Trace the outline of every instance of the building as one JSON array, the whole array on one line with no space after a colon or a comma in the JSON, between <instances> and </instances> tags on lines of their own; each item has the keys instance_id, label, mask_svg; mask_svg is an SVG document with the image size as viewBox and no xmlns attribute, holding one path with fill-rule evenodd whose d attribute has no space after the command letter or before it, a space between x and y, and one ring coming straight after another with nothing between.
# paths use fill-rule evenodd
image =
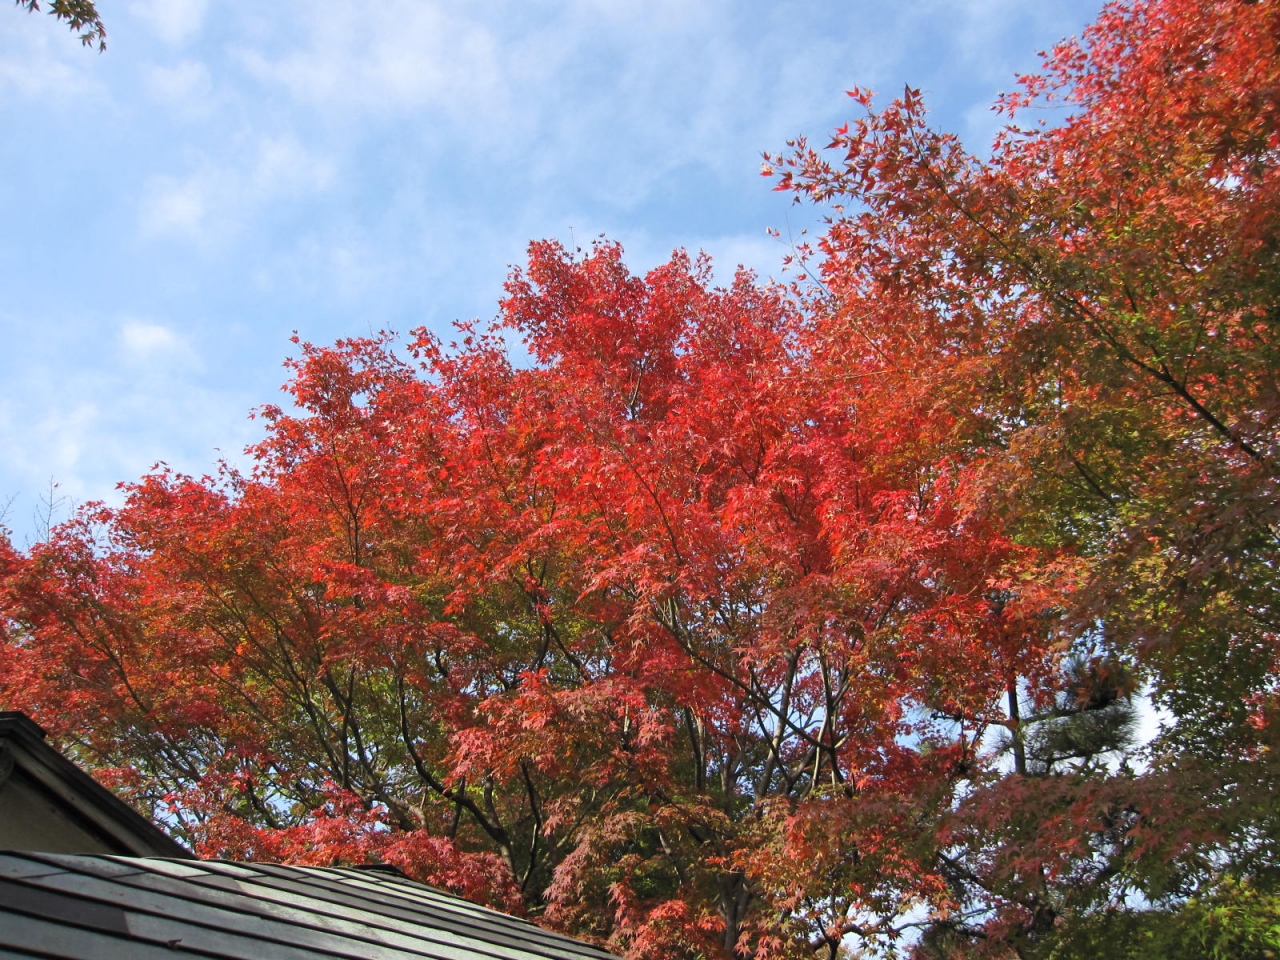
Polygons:
<instances>
[{"instance_id":1,"label":"building","mask_svg":"<svg viewBox=\"0 0 1280 960\"><path fill-rule=\"evenodd\" d=\"M43 731L24 714L0 712L0 960L37 957L79 960L172 960L175 954L243 960L303 960L307 958L363 958L391 960L617 960L603 950L416 882L391 867L310 867L198 860L47 744Z\"/></svg>"}]
</instances>

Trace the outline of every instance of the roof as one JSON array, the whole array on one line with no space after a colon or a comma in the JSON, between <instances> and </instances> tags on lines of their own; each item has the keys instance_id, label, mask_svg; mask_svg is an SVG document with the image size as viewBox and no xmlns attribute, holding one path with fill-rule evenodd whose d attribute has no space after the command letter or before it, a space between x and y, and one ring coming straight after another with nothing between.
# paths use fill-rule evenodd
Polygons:
<instances>
[{"instance_id":1,"label":"roof","mask_svg":"<svg viewBox=\"0 0 1280 960\"><path fill-rule=\"evenodd\" d=\"M143 817L46 742L45 731L22 712L0 712L0 848L33 848L66 853L96 853L177 858L188 858L193 855L152 823Z\"/></svg>"},{"instance_id":2,"label":"roof","mask_svg":"<svg viewBox=\"0 0 1280 960\"><path fill-rule=\"evenodd\" d=\"M172 960L175 952L207 957L252 960L297 960L328 957L391 960L430 958L437 960L617 960L602 950L415 882L393 870L286 866L272 864L0 851L0 960L22 957L128 960Z\"/></svg>"}]
</instances>

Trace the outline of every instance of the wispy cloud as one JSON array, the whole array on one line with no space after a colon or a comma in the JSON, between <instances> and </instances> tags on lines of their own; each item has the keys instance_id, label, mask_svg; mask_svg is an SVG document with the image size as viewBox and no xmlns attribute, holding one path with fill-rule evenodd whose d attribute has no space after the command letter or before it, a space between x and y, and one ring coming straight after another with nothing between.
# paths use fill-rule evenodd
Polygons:
<instances>
[{"instance_id":1,"label":"wispy cloud","mask_svg":"<svg viewBox=\"0 0 1280 960\"><path fill-rule=\"evenodd\" d=\"M144 235L152 237L176 236L197 239L202 238L208 207L208 194L211 187L210 178L206 175L196 175L183 180L168 176L154 178L141 214L141 227Z\"/></svg>"},{"instance_id":2,"label":"wispy cloud","mask_svg":"<svg viewBox=\"0 0 1280 960\"><path fill-rule=\"evenodd\" d=\"M197 357L188 340L171 327L161 323L137 319L128 319L121 323L119 337L122 358L126 364L134 368L159 368L171 375L177 367L189 367L195 364Z\"/></svg>"},{"instance_id":3,"label":"wispy cloud","mask_svg":"<svg viewBox=\"0 0 1280 960\"><path fill-rule=\"evenodd\" d=\"M305 149L297 140L287 137L260 139L247 163L235 159L221 165L204 157L187 176L158 175L152 179L146 190L139 217L140 232L147 238L176 238L205 243L215 242L238 230L257 209L280 200L295 199L323 192L333 184L336 168L331 160Z\"/></svg>"},{"instance_id":4,"label":"wispy cloud","mask_svg":"<svg viewBox=\"0 0 1280 960\"><path fill-rule=\"evenodd\" d=\"M213 85L208 68L202 61L187 59L172 64L151 66L145 69L144 80L147 89L153 98L168 105L181 107L187 114L208 116L207 106L213 91Z\"/></svg>"},{"instance_id":5,"label":"wispy cloud","mask_svg":"<svg viewBox=\"0 0 1280 960\"><path fill-rule=\"evenodd\" d=\"M14 497L6 522L16 532L19 544L33 534L32 521L52 478L71 503L94 499L118 502L117 482L136 478L161 461L197 474L208 470L221 448L235 458L257 431L245 418L252 403L236 385L224 383L224 374L205 370L196 342L170 322L129 318L117 322L111 335L86 327L80 334L100 360L95 366L84 363L71 342L11 341L17 353L2 364L7 389L0 396L0 449L5 450L0 506Z\"/></svg>"},{"instance_id":6,"label":"wispy cloud","mask_svg":"<svg viewBox=\"0 0 1280 960\"><path fill-rule=\"evenodd\" d=\"M27 14L7 4L0 21L0 102L11 99L38 99L64 103L101 90L87 67L80 45L66 35L65 28L48 17Z\"/></svg>"},{"instance_id":7,"label":"wispy cloud","mask_svg":"<svg viewBox=\"0 0 1280 960\"><path fill-rule=\"evenodd\" d=\"M294 99L330 110L348 108L381 112L430 107L469 112L487 106L504 86L503 52L489 26L460 12L466 8L451 4L393 0L375 5L353 6L347 3L319 2L308 4L298 17L300 44L277 56L252 48L241 49L239 56L249 73L262 82L284 88Z\"/></svg>"},{"instance_id":8,"label":"wispy cloud","mask_svg":"<svg viewBox=\"0 0 1280 960\"><path fill-rule=\"evenodd\" d=\"M203 24L207 8L207 0L139 0L131 5L130 10L134 17L145 23L154 34L164 43L175 46L187 43L199 32Z\"/></svg>"},{"instance_id":9,"label":"wispy cloud","mask_svg":"<svg viewBox=\"0 0 1280 960\"><path fill-rule=\"evenodd\" d=\"M52 473L76 497L99 497L160 458L202 470L215 446L234 451L242 444L244 411L272 396L291 328L318 342L382 326L447 325L457 317L493 316L508 263L521 263L528 239L549 236L586 245L601 230L625 244L632 269L643 272L680 246L712 253L722 282L741 260L764 276L776 274L786 246L764 236L765 226L799 230L815 211L791 207L758 176L759 154L803 133L818 143L853 111L842 91L858 83L895 93L905 81L924 88L941 124L985 138L988 100L1042 47L1079 28L1101 0L930 0L896 5L868 0L397 0L278 0L269 4L211 4L204 0L121 0L107 14L111 45L104 55L84 50L55 18L0 12L0 119L11 132L0 205L0 284L6 290L0 322L0 493L41 490Z\"/></svg>"}]
</instances>

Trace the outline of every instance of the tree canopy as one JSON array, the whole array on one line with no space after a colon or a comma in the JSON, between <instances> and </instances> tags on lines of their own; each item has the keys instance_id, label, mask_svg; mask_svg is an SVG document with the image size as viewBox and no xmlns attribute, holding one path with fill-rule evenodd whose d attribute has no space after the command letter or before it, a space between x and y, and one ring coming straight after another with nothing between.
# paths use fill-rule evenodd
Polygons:
<instances>
[{"instance_id":1,"label":"tree canopy","mask_svg":"<svg viewBox=\"0 0 1280 960\"><path fill-rule=\"evenodd\" d=\"M104 22L97 10L94 0L50 0L47 5L49 15L65 22L71 31L76 33L84 46L97 46L100 52L106 48L106 31ZM41 0L15 0L16 4L30 12L39 12L41 8Z\"/></svg>"},{"instance_id":2,"label":"tree canopy","mask_svg":"<svg viewBox=\"0 0 1280 960\"><path fill-rule=\"evenodd\" d=\"M765 165L778 186L830 214L789 289L743 274L717 289L707 259L679 253L643 277L627 271L620 246L602 241L583 252L540 241L510 279L494 326L462 325L452 345L421 331L298 347L286 408L267 407L252 470L195 478L160 469L129 487L122 507L91 505L25 553L0 540L0 702L28 710L139 806L157 810L203 855L316 862L382 860L429 881L640 957L912 957L1271 956L1277 935L1277 500L1280 6L1275 0L1136 0L1107 6L1080 41L1064 42L998 106L1009 120L985 160L930 126L917 90L879 107L869 91L852 92L860 113L821 150L800 139ZM1134 742L1135 703L1144 689L1168 719L1153 742ZM516 336L531 362L513 364L506 341Z\"/></svg>"}]
</instances>

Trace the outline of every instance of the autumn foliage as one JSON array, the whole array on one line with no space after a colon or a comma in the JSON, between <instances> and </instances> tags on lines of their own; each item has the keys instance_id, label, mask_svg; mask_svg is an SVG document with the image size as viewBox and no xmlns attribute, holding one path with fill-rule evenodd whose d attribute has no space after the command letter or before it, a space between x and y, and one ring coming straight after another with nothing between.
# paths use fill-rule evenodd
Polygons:
<instances>
[{"instance_id":1,"label":"autumn foliage","mask_svg":"<svg viewBox=\"0 0 1280 960\"><path fill-rule=\"evenodd\" d=\"M779 187L829 209L826 234L797 258L805 275L787 290L743 274L715 288L708 260L681 255L639 278L609 242L579 252L542 241L512 275L494 327L463 326L454 345L420 332L299 347L283 408L267 407L252 470L193 479L161 469L129 487L122 507L91 506L24 554L0 540L1 700L29 711L138 805L158 811L204 857L390 862L423 879L606 944L629 957L821 957L864 948L931 957L1149 955L1154 931L1183 930L1186 949L1269 943L1276 872L1277 499L1280 7L1274 0L1137 0L1107 7L1081 41L1064 43L1000 105L1010 122L985 161L931 127L913 89L882 109L855 90L862 113L820 151L801 141L768 163ZM1168 718L1158 739L1134 752L1134 700L1144 688ZM1212 940L1222 915L1255 940Z\"/></svg>"}]
</instances>

